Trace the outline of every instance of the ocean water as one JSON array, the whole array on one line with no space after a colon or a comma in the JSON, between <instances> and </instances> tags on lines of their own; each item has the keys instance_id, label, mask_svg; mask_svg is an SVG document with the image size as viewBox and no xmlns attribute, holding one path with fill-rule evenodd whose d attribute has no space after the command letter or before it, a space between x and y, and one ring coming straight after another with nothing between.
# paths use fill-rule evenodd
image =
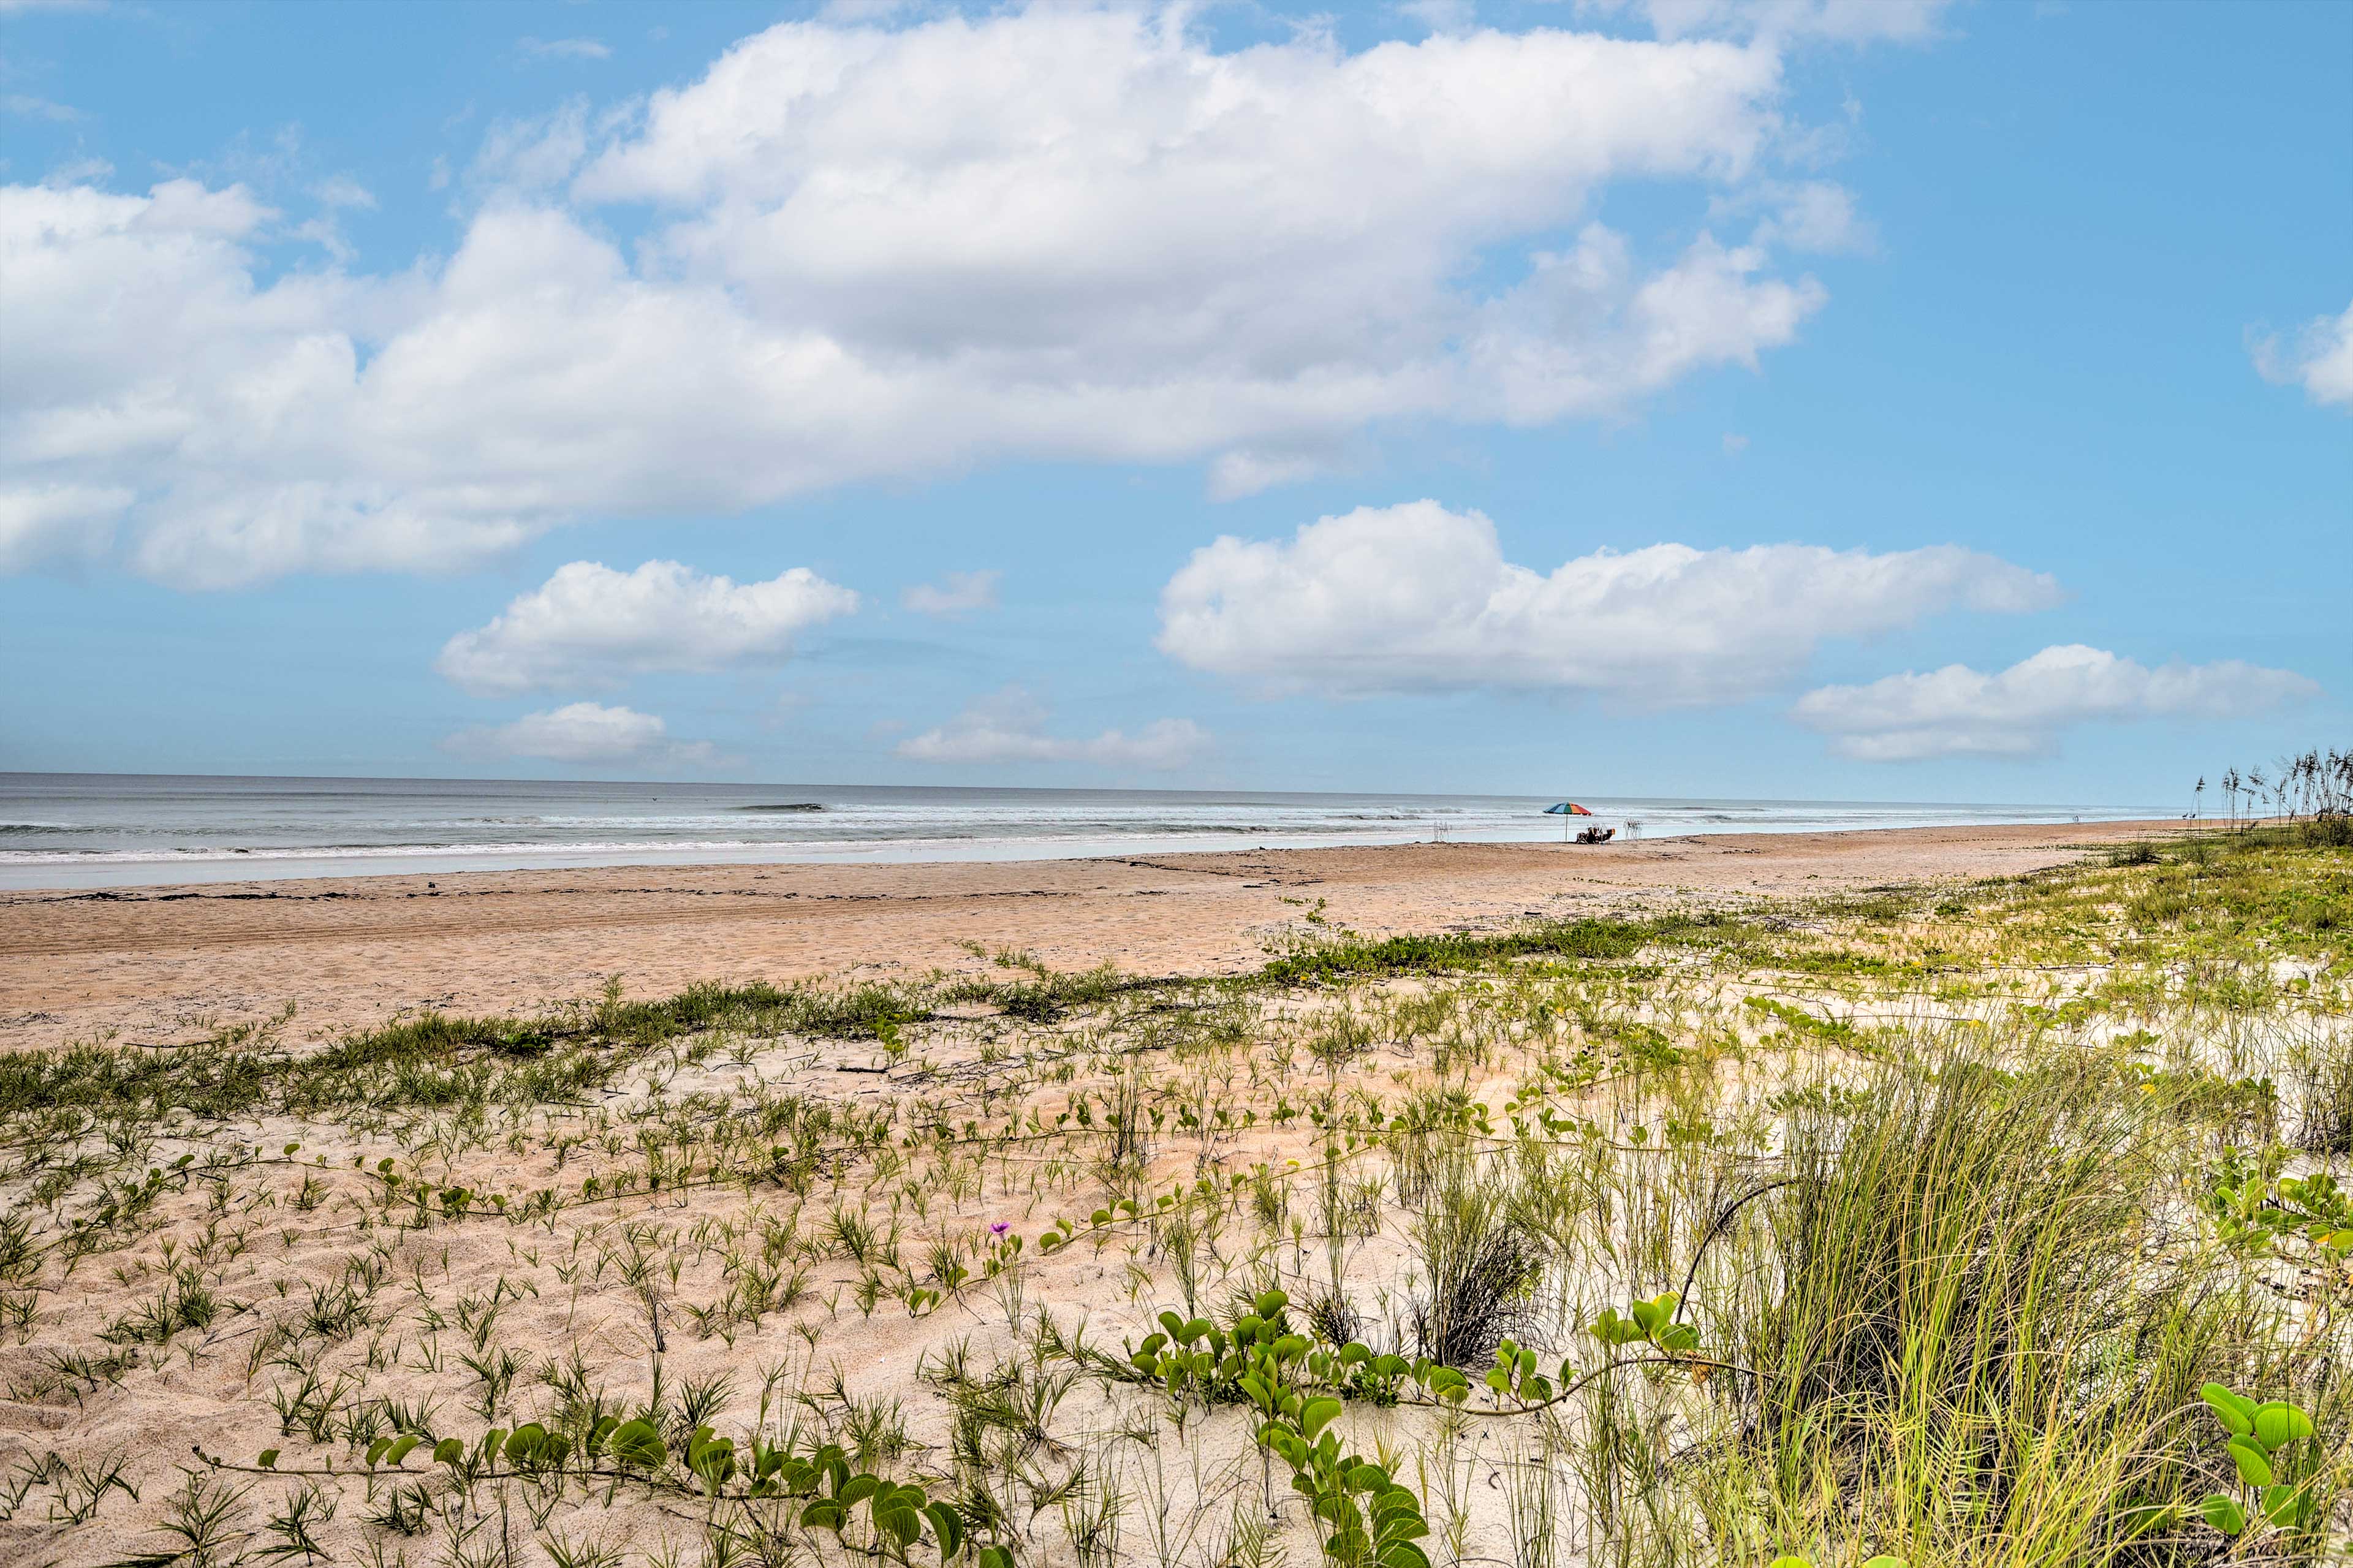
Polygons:
<instances>
[{"instance_id":1,"label":"ocean water","mask_svg":"<svg viewBox=\"0 0 2353 1568\"><path fill-rule=\"evenodd\" d=\"M1012 859L1222 848L1447 841L1557 840L1565 821L1541 813L1556 797L611 783L0 773L0 889L67 888L395 872L718 862ZM2112 819L2149 814L2100 806L1662 799L1576 795L1624 837Z\"/></svg>"}]
</instances>

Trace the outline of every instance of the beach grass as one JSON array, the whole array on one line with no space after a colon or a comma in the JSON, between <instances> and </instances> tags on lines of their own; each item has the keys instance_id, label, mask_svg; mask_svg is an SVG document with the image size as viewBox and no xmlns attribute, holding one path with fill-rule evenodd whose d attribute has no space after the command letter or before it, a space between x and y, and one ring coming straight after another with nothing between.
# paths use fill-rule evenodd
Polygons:
<instances>
[{"instance_id":1,"label":"beach grass","mask_svg":"<svg viewBox=\"0 0 2353 1568\"><path fill-rule=\"evenodd\" d=\"M614 1568L854 1563L1378 1568L1449 1564L2146 1564L2341 1562L2353 1527L2353 851L2316 818L2171 837L2026 878L1424 935L1364 937L1318 922L1248 973L1210 980L1052 971L1018 952L902 984L696 986L662 999L607 993L533 1017L410 1016L318 1047L265 1024L153 1048L99 1042L0 1057L0 1553L63 1568L338 1563Z\"/></svg>"}]
</instances>

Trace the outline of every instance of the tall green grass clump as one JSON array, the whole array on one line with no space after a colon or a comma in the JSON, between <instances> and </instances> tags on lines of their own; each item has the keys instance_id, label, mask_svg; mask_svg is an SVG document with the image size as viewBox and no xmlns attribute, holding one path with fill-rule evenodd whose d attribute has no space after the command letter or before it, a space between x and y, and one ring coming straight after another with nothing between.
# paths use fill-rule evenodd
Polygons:
<instances>
[{"instance_id":1,"label":"tall green grass clump","mask_svg":"<svg viewBox=\"0 0 2353 1568\"><path fill-rule=\"evenodd\" d=\"M2215 1381L2316 1410L2329 1443L2343 1433L2342 1327L2299 1313L2253 1268L2198 1239L2179 1179L2200 1164L2202 1133L2101 1050L2078 1047L2008 1060L1980 1045L1961 1045L1881 1067L1855 1091L1810 1099L1788 1121L1784 1185L1701 1276L1715 1320L1711 1340L1747 1371L1723 1380L1738 1419L1717 1478L1796 1532L1868 1543L1917 1563L2149 1565L2208 1562L2215 1540L2190 1510L2223 1460L2197 1412L2201 1385ZM2277 1561L2314 1561L2318 1541L2290 1531L2273 1541Z\"/></svg>"},{"instance_id":2,"label":"tall green grass clump","mask_svg":"<svg viewBox=\"0 0 2353 1568\"><path fill-rule=\"evenodd\" d=\"M1531 1317L1531 1298L1543 1268L1539 1244L1512 1212L1510 1184L1498 1173L1483 1171L1476 1155L1458 1148L1444 1157L1426 1204L1409 1222L1423 1279L1410 1303L1410 1315L1419 1353L1443 1366L1477 1368L1491 1364L1499 1343L1524 1331Z\"/></svg>"}]
</instances>

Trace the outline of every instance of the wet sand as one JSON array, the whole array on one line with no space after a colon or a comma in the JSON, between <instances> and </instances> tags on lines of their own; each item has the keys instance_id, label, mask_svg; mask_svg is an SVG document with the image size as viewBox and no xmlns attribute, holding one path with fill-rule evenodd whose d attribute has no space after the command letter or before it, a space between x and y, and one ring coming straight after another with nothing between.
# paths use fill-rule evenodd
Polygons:
<instances>
[{"instance_id":1,"label":"wet sand","mask_svg":"<svg viewBox=\"0 0 2353 1568\"><path fill-rule=\"evenodd\" d=\"M765 865L382 876L100 890L0 892L0 1050L103 1039L149 1045L185 1042L294 1006L286 1038L322 1039L414 1011L527 1013L589 996L611 975L632 995L664 995L695 981L896 978L986 966L964 944L1019 949L1059 969L1109 963L1134 974L1219 973L1254 967L1271 947L1317 929L1307 917L1369 934L1503 926L1517 921L2017 874L2065 863L2106 844L2179 827L2163 822L1921 828L1826 834L1696 837L1603 846L1456 844L1247 851L1068 860L872 866Z\"/></svg>"}]
</instances>

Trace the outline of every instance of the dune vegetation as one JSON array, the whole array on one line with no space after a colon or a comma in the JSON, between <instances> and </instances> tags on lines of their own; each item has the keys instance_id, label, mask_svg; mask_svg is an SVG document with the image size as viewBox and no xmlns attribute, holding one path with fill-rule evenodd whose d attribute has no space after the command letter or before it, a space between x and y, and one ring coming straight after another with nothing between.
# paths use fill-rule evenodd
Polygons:
<instances>
[{"instance_id":1,"label":"dune vegetation","mask_svg":"<svg viewBox=\"0 0 2353 1568\"><path fill-rule=\"evenodd\" d=\"M2231 824L2020 879L1381 941L1322 928L1240 980L1053 973L1014 951L913 986L705 986L656 1002L607 995L537 1019L418 1016L316 1050L252 1027L167 1050L107 1044L0 1057L0 1555L24 1563L731 1568L791 1563L1393 1568L1453 1564L2165 1564L2341 1561L2353 1528L2353 850L2316 823Z\"/></svg>"}]
</instances>

